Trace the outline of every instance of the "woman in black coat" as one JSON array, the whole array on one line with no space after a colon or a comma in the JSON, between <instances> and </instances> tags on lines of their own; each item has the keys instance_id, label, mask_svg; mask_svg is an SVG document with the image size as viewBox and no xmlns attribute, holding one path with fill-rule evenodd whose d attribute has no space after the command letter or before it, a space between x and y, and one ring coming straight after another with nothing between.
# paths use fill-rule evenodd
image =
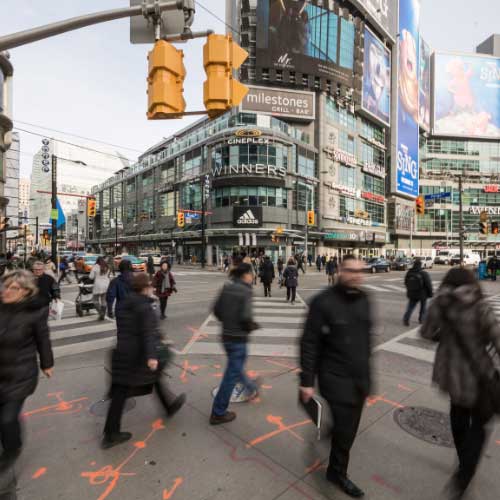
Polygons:
<instances>
[{"instance_id":1,"label":"woman in black coat","mask_svg":"<svg viewBox=\"0 0 500 500\"><path fill-rule=\"evenodd\" d=\"M106 449L126 441L133 436L129 433L120 431L121 419L125 402L128 397L134 395L142 395L150 393L154 387L158 396L168 415L172 416L181 408L185 401L185 395L175 396L165 384L160 384L161 373L167 363L166 348L162 341L162 337L159 327L159 316L156 301L152 298L153 290L150 278L145 272L132 277L132 293L123 300L123 307L116 311L118 328L117 335L117 345L112 356L112 383L110 392L111 401L105 425L102 447Z\"/></svg>"},{"instance_id":2,"label":"woman in black coat","mask_svg":"<svg viewBox=\"0 0 500 500\"><path fill-rule=\"evenodd\" d=\"M8 273L2 278L0 313L0 432L3 453L0 457L0 473L13 464L19 455L22 447L21 428L19 417L25 400L35 391L38 381L38 355L40 359L40 367L47 377L51 377L54 363L45 310L41 308L36 296L38 291L32 274L24 270Z\"/></svg>"},{"instance_id":3,"label":"woman in black coat","mask_svg":"<svg viewBox=\"0 0 500 500\"><path fill-rule=\"evenodd\" d=\"M291 300L291 304L294 305L296 297L296 289L298 285L298 270L296 266L293 258L290 258L283 274L283 278L285 285L287 289L287 302Z\"/></svg>"},{"instance_id":4,"label":"woman in black coat","mask_svg":"<svg viewBox=\"0 0 500 500\"><path fill-rule=\"evenodd\" d=\"M260 270L260 277L264 287L264 293L267 298L267 296L271 297L271 284L275 277L274 265L272 263L269 256L266 255L261 265Z\"/></svg>"}]
</instances>

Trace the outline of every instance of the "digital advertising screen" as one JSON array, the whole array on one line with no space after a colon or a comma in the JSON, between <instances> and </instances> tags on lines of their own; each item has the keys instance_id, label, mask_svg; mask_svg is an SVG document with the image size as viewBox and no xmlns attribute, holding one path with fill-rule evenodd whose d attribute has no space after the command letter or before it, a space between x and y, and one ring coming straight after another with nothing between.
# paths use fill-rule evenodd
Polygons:
<instances>
[{"instance_id":1,"label":"digital advertising screen","mask_svg":"<svg viewBox=\"0 0 500 500\"><path fill-rule=\"evenodd\" d=\"M420 43L419 84L419 121L422 128L429 132L431 124L431 50L429 45L421 38Z\"/></svg>"},{"instance_id":2,"label":"digital advertising screen","mask_svg":"<svg viewBox=\"0 0 500 500\"><path fill-rule=\"evenodd\" d=\"M420 4L419 0L400 0L399 13L399 63L397 89L398 94L397 99L398 106L397 113L397 151L396 192L411 197L417 197L419 193L419 73L418 69L419 55L419 34Z\"/></svg>"},{"instance_id":3,"label":"digital advertising screen","mask_svg":"<svg viewBox=\"0 0 500 500\"><path fill-rule=\"evenodd\" d=\"M365 28L364 39L364 62L363 77L362 108L368 113L389 127L390 124L391 81L391 54L389 49L367 28Z\"/></svg>"},{"instance_id":4,"label":"digital advertising screen","mask_svg":"<svg viewBox=\"0 0 500 500\"><path fill-rule=\"evenodd\" d=\"M354 24L332 11L306 0L259 0L257 11L257 27L256 66L262 68L286 70L328 78L347 85L352 85L353 78L355 31Z\"/></svg>"},{"instance_id":5,"label":"digital advertising screen","mask_svg":"<svg viewBox=\"0 0 500 500\"><path fill-rule=\"evenodd\" d=\"M380 29L393 39L395 39L397 32L397 0L352 0L353 3L358 5L365 9L369 16L377 26Z\"/></svg>"},{"instance_id":6,"label":"digital advertising screen","mask_svg":"<svg viewBox=\"0 0 500 500\"><path fill-rule=\"evenodd\" d=\"M434 57L434 119L433 126L434 134L448 136L500 139L500 59L481 55L467 55L440 53L436 53Z\"/></svg>"}]
</instances>

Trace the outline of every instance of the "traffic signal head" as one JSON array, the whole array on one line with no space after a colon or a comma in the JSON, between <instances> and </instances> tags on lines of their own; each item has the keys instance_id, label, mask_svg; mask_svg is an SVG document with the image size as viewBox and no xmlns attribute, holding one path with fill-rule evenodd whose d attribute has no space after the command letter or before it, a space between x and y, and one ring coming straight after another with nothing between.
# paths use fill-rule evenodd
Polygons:
<instances>
[{"instance_id":1,"label":"traffic signal head","mask_svg":"<svg viewBox=\"0 0 500 500\"><path fill-rule=\"evenodd\" d=\"M208 36L206 44L204 46L204 68L208 79L204 82L204 104L210 118L213 119L234 107L239 105L247 93L249 89L237 80L233 78L233 71L239 68L248 57L248 52L243 49L237 44L233 40L231 35L220 35L212 34Z\"/></svg>"},{"instance_id":2,"label":"traffic signal head","mask_svg":"<svg viewBox=\"0 0 500 500\"><path fill-rule=\"evenodd\" d=\"M8 217L1 217L0 220L0 231L3 232L8 230L10 225L9 222L10 218Z\"/></svg>"},{"instance_id":3,"label":"traffic signal head","mask_svg":"<svg viewBox=\"0 0 500 500\"><path fill-rule=\"evenodd\" d=\"M498 235L499 233L499 223L497 222L492 222L491 225L491 233L495 235Z\"/></svg>"},{"instance_id":4,"label":"traffic signal head","mask_svg":"<svg viewBox=\"0 0 500 500\"><path fill-rule=\"evenodd\" d=\"M315 223L315 212L313 211L308 211L307 214L307 225L309 226L313 226Z\"/></svg>"},{"instance_id":5,"label":"traffic signal head","mask_svg":"<svg viewBox=\"0 0 500 500\"><path fill-rule=\"evenodd\" d=\"M420 196L416 198L416 213L419 215L424 215L425 213L425 201L423 196Z\"/></svg>"},{"instance_id":6,"label":"traffic signal head","mask_svg":"<svg viewBox=\"0 0 500 500\"><path fill-rule=\"evenodd\" d=\"M149 64L148 81L148 109L147 116L149 120L158 119L162 119L179 118L184 113L186 105L183 95L183 84L186 74L186 72L183 60L184 55L182 50L178 50L171 44L163 40L160 40L155 43L153 50L149 52L148 57Z\"/></svg>"},{"instance_id":7,"label":"traffic signal head","mask_svg":"<svg viewBox=\"0 0 500 500\"><path fill-rule=\"evenodd\" d=\"M92 198L91 198L89 199L88 200L87 213L88 217L90 217L94 218L96 215L96 200Z\"/></svg>"},{"instance_id":8,"label":"traffic signal head","mask_svg":"<svg viewBox=\"0 0 500 500\"><path fill-rule=\"evenodd\" d=\"M181 228L185 226L185 216L184 212L178 212L177 215L177 225L180 229Z\"/></svg>"},{"instance_id":9,"label":"traffic signal head","mask_svg":"<svg viewBox=\"0 0 500 500\"><path fill-rule=\"evenodd\" d=\"M486 222L480 222L479 225L479 229L481 234L488 234L488 223Z\"/></svg>"}]
</instances>

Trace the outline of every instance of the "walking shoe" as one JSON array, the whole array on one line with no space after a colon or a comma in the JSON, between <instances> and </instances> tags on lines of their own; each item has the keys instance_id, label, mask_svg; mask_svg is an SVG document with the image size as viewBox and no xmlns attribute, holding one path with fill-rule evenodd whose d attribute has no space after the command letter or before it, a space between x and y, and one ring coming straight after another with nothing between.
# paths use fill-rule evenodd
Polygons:
<instances>
[{"instance_id":1,"label":"walking shoe","mask_svg":"<svg viewBox=\"0 0 500 500\"><path fill-rule=\"evenodd\" d=\"M161 317L161 320L164 320L168 317L165 315L161 315L160 319Z\"/></svg>"},{"instance_id":2,"label":"walking shoe","mask_svg":"<svg viewBox=\"0 0 500 500\"><path fill-rule=\"evenodd\" d=\"M261 377L257 377L251 381L255 386L254 390L250 395L248 399L248 401L254 400L255 399L259 397L260 393L260 389L262 385L262 379Z\"/></svg>"},{"instance_id":3,"label":"walking shoe","mask_svg":"<svg viewBox=\"0 0 500 500\"><path fill-rule=\"evenodd\" d=\"M326 474L327 480L338 486L341 490L349 496L356 498L360 498L364 496L364 492L358 487L346 476L341 476L337 474Z\"/></svg>"},{"instance_id":4,"label":"walking shoe","mask_svg":"<svg viewBox=\"0 0 500 500\"><path fill-rule=\"evenodd\" d=\"M178 396L175 399L172 403L167 409L167 413L169 417L173 417L181 408L185 403L186 401L186 395L187 394L183 393Z\"/></svg>"},{"instance_id":5,"label":"walking shoe","mask_svg":"<svg viewBox=\"0 0 500 500\"><path fill-rule=\"evenodd\" d=\"M224 415L220 416L213 414L210 417L210 422L209 420L210 425L218 425L227 423L233 421L236 417L236 413L228 411L224 414Z\"/></svg>"},{"instance_id":6,"label":"walking shoe","mask_svg":"<svg viewBox=\"0 0 500 500\"><path fill-rule=\"evenodd\" d=\"M292 300L291 305L295 305L295 301L293 301Z\"/></svg>"},{"instance_id":7,"label":"walking shoe","mask_svg":"<svg viewBox=\"0 0 500 500\"><path fill-rule=\"evenodd\" d=\"M125 442L132 438L132 434L128 432L117 432L119 433L108 434L104 434L101 444L101 449L108 449Z\"/></svg>"},{"instance_id":8,"label":"walking shoe","mask_svg":"<svg viewBox=\"0 0 500 500\"><path fill-rule=\"evenodd\" d=\"M410 326L410 325L409 321L405 320L403 320L404 327L405 326Z\"/></svg>"},{"instance_id":9,"label":"walking shoe","mask_svg":"<svg viewBox=\"0 0 500 500\"><path fill-rule=\"evenodd\" d=\"M18 449L13 451L4 451L0 456L0 473L5 471L14 465L21 452L21 448Z\"/></svg>"}]
</instances>

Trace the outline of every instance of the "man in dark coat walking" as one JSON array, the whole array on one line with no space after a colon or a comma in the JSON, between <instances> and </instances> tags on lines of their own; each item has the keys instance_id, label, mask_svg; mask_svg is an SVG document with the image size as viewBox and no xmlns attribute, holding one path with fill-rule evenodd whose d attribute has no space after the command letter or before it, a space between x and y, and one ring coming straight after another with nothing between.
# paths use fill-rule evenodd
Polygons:
<instances>
[{"instance_id":1,"label":"man in dark coat walking","mask_svg":"<svg viewBox=\"0 0 500 500\"><path fill-rule=\"evenodd\" d=\"M49 311L49 306L51 301L60 299L60 289L56 280L51 276L44 272L44 264L40 261L35 261L32 267L32 271L35 278L35 283L38 289L38 293L35 297L39 304L44 310L44 314L48 319Z\"/></svg>"},{"instance_id":2,"label":"man in dark coat walking","mask_svg":"<svg viewBox=\"0 0 500 500\"><path fill-rule=\"evenodd\" d=\"M405 326L409 326L409 321L414 310L418 303L420 302L419 323L422 323L426 310L427 299L433 296L433 291L432 282L428 273L422 269L422 264L420 259L416 259L412 268L407 273L405 277L405 285L407 290L408 306L403 318L403 322Z\"/></svg>"},{"instance_id":3,"label":"man in dark coat walking","mask_svg":"<svg viewBox=\"0 0 500 500\"><path fill-rule=\"evenodd\" d=\"M359 425L365 398L370 394L371 378L370 367L372 319L368 297L360 288L362 282L363 264L352 256L346 256L340 266L337 284L324 290L312 300L300 345L301 377L300 396L305 403L313 396L316 377L318 380L320 393L327 401L330 407L334 424L329 464L327 471L327 479L337 485L349 496L360 497L364 494L347 476L350 450L353 444Z\"/></svg>"},{"instance_id":4,"label":"man in dark coat walking","mask_svg":"<svg viewBox=\"0 0 500 500\"><path fill-rule=\"evenodd\" d=\"M133 274L131 261L124 259L120 262L119 267L120 275L112 280L108 288L106 295L106 300L109 318L114 318L113 309L113 304L115 304L115 313L117 313L126 297L131 293L131 283Z\"/></svg>"},{"instance_id":5,"label":"man in dark coat walking","mask_svg":"<svg viewBox=\"0 0 500 500\"><path fill-rule=\"evenodd\" d=\"M264 287L264 293L267 298L267 296L271 297L271 286L273 279L274 281L275 275L274 266L270 259L270 257L266 255L262 264L261 263L260 275L261 281Z\"/></svg>"}]
</instances>

